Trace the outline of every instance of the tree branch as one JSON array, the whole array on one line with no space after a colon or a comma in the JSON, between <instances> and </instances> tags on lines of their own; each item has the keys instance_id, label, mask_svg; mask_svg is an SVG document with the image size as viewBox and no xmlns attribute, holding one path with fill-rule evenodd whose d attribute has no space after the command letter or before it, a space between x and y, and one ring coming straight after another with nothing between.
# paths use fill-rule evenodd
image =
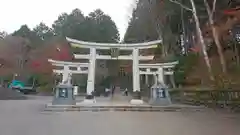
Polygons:
<instances>
[{"instance_id":1,"label":"tree branch","mask_svg":"<svg viewBox=\"0 0 240 135\"><path fill-rule=\"evenodd\" d=\"M214 0L213 3L212 12L211 10L212 17L214 13L216 8L216 0Z\"/></svg>"},{"instance_id":2,"label":"tree branch","mask_svg":"<svg viewBox=\"0 0 240 135\"><path fill-rule=\"evenodd\" d=\"M208 17L210 25L213 25L214 24L213 17L213 10L211 10L210 6L207 0L204 0L204 3L206 7L208 15Z\"/></svg>"},{"instance_id":3,"label":"tree branch","mask_svg":"<svg viewBox=\"0 0 240 135\"><path fill-rule=\"evenodd\" d=\"M183 8L189 11L193 12L194 11L190 8L175 0L168 0L171 2L179 5Z\"/></svg>"}]
</instances>

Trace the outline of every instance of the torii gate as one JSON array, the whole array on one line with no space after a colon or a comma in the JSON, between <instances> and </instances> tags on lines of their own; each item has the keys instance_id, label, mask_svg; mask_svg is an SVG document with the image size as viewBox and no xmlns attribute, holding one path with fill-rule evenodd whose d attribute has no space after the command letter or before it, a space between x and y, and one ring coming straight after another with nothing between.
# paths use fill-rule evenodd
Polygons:
<instances>
[{"instance_id":1,"label":"torii gate","mask_svg":"<svg viewBox=\"0 0 240 135\"><path fill-rule=\"evenodd\" d=\"M106 60L132 60L133 62L132 66L133 78L133 92L140 92L140 74L151 75L155 75L158 79L158 81L164 83L164 79L163 78L164 74L164 69L167 68L173 68L178 62L167 63L145 64L139 64L139 61L146 61L153 60L154 56L155 55L142 56L144 55L139 55L139 50L144 49L155 48L159 45L158 44L162 42L162 40L158 40L149 42L142 43L128 44L119 44L101 43L89 42L81 41L69 38L66 38L69 43L70 43L72 47L84 48L88 48L90 50L89 54L74 54L75 59L84 59L90 61L87 63L80 63L68 62L49 60L53 65L58 66L62 66L65 68L62 70L54 70L55 73L59 73L63 74L64 78L67 78L68 74L74 74L72 73L81 74L88 74L87 89L87 97L93 97L92 94L95 88L94 89L95 79L95 73L96 61L97 59ZM97 53L97 50L108 50L110 49L112 51L111 55L102 55ZM122 55L120 54L120 50L129 51L132 53L129 55ZM77 70L69 70L69 67L77 67ZM157 68L157 71L151 71L152 68ZM142 103L142 99L136 99L138 100ZM86 68L83 70L81 69ZM63 82L64 79L61 81ZM170 73L173 74L173 72Z\"/></svg>"}]
</instances>

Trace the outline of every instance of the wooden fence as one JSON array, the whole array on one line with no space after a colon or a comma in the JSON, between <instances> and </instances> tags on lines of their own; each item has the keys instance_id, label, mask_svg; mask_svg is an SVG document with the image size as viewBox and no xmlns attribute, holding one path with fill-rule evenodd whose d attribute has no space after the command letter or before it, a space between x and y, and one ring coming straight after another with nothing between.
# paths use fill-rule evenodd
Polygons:
<instances>
[{"instance_id":1,"label":"wooden fence","mask_svg":"<svg viewBox=\"0 0 240 135\"><path fill-rule=\"evenodd\" d=\"M219 107L224 108L228 107L233 108L240 108L240 89L239 91L235 90L194 90L173 90L169 92L171 93L170 94L173 102L175 102L188 104L197 105L204 105L210 107Z\"/></svg>"}]
</instances>

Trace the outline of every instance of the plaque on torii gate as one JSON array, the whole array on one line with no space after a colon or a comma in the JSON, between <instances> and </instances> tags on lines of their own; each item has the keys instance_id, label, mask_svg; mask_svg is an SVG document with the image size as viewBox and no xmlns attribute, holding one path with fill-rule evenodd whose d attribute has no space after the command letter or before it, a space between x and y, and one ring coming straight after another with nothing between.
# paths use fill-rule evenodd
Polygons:
<instances>
[{"instance_id":1,"label":"plaque on torii gate","mask_svg":"<svg viewBox=\"0 0 240 135\"><path fill-rule=\"evenodd\" d=\"M111 57L114 58L118 58L119 54L119 49L117 48L111 48Z\"/></svg>"}]
</instances>

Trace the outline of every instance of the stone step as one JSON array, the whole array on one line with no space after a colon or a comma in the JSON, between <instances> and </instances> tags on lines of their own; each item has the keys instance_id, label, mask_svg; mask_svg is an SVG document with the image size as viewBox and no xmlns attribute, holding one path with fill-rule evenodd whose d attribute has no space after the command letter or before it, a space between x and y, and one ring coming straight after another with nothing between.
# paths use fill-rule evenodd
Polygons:
<instances>
[{"instance_id":1,"label":"stone step","mask_svg":"<svg viewBox=\"0 0 240 135\"><path fill-rule=\"evenodd\" d=\"M110 111L119 111L140 112L174 112L191 111L203 111L207 110L207 108L200 106L185 106L187 107L177 106L81 106L77 105L73 106L61 105L47 105L44 110L44 111L59 112L77 111L88 111L93 112Z\"/></svg>"}]
</instances>

